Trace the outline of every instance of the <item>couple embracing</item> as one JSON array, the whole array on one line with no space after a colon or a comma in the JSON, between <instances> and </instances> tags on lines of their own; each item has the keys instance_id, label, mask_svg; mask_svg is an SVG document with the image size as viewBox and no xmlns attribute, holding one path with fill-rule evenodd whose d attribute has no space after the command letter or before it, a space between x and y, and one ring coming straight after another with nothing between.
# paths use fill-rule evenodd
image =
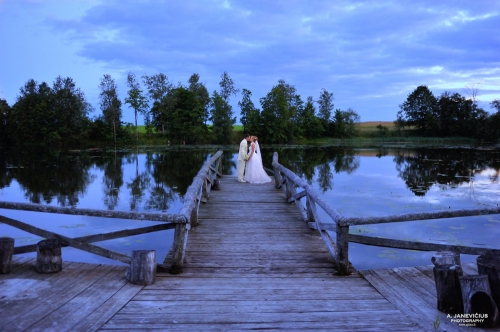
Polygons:
<instances>
[{"instance_id":1,"label":"couple embracing","mask_svg":"<svg viewBox=\"0 0 500 332\"><path fill-rule=\"evenodd\" d=\"M271 178L268 176L263 167L262 158L257 137L245 133L244 139L241 141L237 161L238 159L238 164L237 169L239 182L260 183L264 183L271 182ZM247 147L249 143L251 147Z\"/></svg>"}]
</instances>

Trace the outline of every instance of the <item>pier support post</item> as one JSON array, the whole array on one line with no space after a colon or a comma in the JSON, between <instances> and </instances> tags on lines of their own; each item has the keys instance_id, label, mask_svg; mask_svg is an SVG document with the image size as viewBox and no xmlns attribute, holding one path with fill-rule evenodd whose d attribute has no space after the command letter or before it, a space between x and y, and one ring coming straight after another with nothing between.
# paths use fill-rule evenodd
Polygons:
<instances>
[{"instance_id":1,"label":"pier support post","mask_svg":"<svg viewBox=\"0 0 500 332\"><path fill-rule=\"evenodd\" d=\"M487 275L490 287L492 297L496 304L498 309L500 306L500 256L489 252L487 254L478 256L476 260L478 270L478 274L483 275Z\"/></svg>"},{"instance_id":2,"label":"pier support post","mask_svg":"<svg viewBox=\"0 0 500 332\"><path fill-rule=\"evenodd\" d=\"M437 308L440 312L458 314L463 312L463 304L459 278L464 274L460 265L443 264L445 265L437 265L433 267L434 276L437 294Z\"/></svg>"},{"instance_id":3,"label":"pier support post","mask_svg":"<svg viewBox=\"0 0 500 332\"><path fill-rule=\"evenodd\" d=\"M449 251L440 251L435 253L431 259L431 261L435 266L440 265L461 265L460 257L460 253L459 252Z\"/></svg>"},{"instance_id":4,"label":"pier support post","mask_svg":"<svg viewBox=\"0 0 500 332\"><path fill-rule=\"evenodd\" d=\"M125 276L132 284L141 285L149 285L154 284L155 280L156 272L157 268L156 257L156 250L133 250L131 258L131 264L126 270Z\"/></svg>"},{"instance_id":5,"label":"pier support post","mask_svg":"<svg viewBox=\"0 0 500 332\"><path fill-rule=\"evenodd\" d=\"M349 260L348 256L349 238L349 226L343 226L338 223L336 225L337 254L337 267L339 275L349 275Z\"/></svg>"},{"instance_id":6,"label":"pier support post","mask_svg":"<svg viewBox=\"0 0 500 332\"><path fill-rule=\"evenodd\" d=\"M185 254L185 248L187 243L189 224L176 224L174 237L174 241L172 247L172 253L173 263L171 267L169 272L172 274L182 274L183 263Z\"/></svg>"},{"instance_id":7,"label":"pier support post","mask_svg":"<svg viewBox=\"0 0 500 332\"><path fill-rule=\"evenodd\" d=\"M47 239L41 241L36 245L37 251L36 267L36 271L40 273L56 273L61 271L62 267L61 242L57 239Z\"/></svg>"},{"instance_id":8,"label":"pier support post","mask_svg":"<svg viewBox=\"0 0 500 332\"><path fill-rule=\"evenodd\" d=\"M7 274L11 272L12 258L13 257L14 245L15 240L13 238L7 237L1 237L0 240L0 274Z\"/></svg>"},{"instance_id":9,"label":"pier support post","mask_svg":"<svg viewBox=\"0 0 500 332\"><path fill-rule=\"evenodd\" d=\"M484 321L476 323L478 327L494 327L499 322L499 313L496 305L491 296L491 292L487 275L470 275L459 277L464 307L464 314L478 314L478 319L484 319Z\"/></svg>"}]
</instances>

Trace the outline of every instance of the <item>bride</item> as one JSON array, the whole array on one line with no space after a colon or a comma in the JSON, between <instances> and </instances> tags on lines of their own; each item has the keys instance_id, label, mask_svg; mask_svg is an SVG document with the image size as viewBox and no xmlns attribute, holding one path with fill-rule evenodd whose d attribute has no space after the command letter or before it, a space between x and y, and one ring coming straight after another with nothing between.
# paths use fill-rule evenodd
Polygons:
<instances>
[{"instance_id":1,"label":"bride","mask_svg":"<svg viewBox=\"0 0 500 332\"><path fill-rule=\"evenodd\" d=\"M263 167L262 158L258 142L258 138L256 136L252 136L251 139L252 142L250 148L249 158L246 164L245 175L244 180L250 183L267 183L272 181L265 171Z\"/></svg>"}]
</instances>

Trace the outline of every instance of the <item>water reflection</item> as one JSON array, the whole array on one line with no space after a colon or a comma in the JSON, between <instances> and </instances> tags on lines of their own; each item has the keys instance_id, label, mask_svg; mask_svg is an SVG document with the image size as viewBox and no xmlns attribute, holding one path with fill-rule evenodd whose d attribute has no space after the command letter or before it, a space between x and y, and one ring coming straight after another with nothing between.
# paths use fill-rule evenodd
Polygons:
<instances>
[{"instance_id":1,"label":"water reflection","mask_svg":"<svg viewBox=\"0 0 500 332\"><path fill-rule=\"evenodd\" d=\"M408 153L406 150L398 151L394 159L399 176L405 183L407 187L417 196L424 196L429 189L435 184L439 184L442 189L455 188L462 184L467 183L473 186L474 184L475 175L489 169L494 170L490 176L492 183L498 183L498 178L500 167L499 153L494 151L489 151L453 149L442 150L428 149L419 149Z\"/></svg>"},{"instance_id":2,"label":"water reflection","mask_svg":"<svg viewBox=\"0 0 500 332\"><path fill-rule=\"evenodd\" d=\"M500 152L468 149L415 149L393 148L359 149L347 147L271 147L261 144L265 167L270 167L274 150L279 153L279 162L305 180L321 193L323 198L346 217L379 216L450 209L478 208L484 206L496 206L500 200ZM194 149L158 150L108 152L94 151L53 155L0 151L0 200L84 208L135 211L159 211L176 213L180 210L183 195L204 162L219 149L215 148ZM498 216L450 220L444 222L419 222L353 228L353 232L403 239L454 244L483 245L496 245L500 233ZM351 244L353 264L358 268L383 266L384 260L396 261L392 266L403 266L401 260L407 260L410 265L429 265L429 254L402 251L397 255L385 249ZM121 229L129 223L118 219L112 227L108 220L65 216L34 218L26 219L45 224L39 226L45 228L55 227L54 221L59 220L55 231L68 230L68 236ZM227 147L224 152L221 165L222 173L235 175L237 147ZM152 243L153 236L146 235L140 240L110 242L107 246L131 249L143 242ZM24 237L32 244L39 239L18 233L0 224L0 237L14 234L16 240ZM162 250L168 251L170 242L165 249L165 235L157 240ZM22 214L14 215L11 211L1 210L2 215L23 219ZM321 220L329 221L319 210ZM374 250L380 252L374 258Z\"/></svg>"}]
</instances>

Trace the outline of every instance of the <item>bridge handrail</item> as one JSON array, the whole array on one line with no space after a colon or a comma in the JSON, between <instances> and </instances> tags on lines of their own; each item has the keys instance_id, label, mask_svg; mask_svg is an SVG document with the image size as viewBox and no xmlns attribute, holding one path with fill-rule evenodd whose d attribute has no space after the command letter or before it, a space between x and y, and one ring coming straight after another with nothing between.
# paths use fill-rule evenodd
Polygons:
<instances>
[{"instance_id":1,"label":"bridge handrail","mask_svg":"<svg viewBox=\"0 0 500 332\"><path fill-rule=\"evenodd\" d=\"M500 254L500 249L495 249L430 243L382 238L356 234L349 234L349 226L409 221L472 216L494 214L500 214L500 207L475 209L467 209L450 211L448 210L377 217L349 218L344 217L319 196L317 192L310 185L284 166L278 163L278 154L274 151L272 164L274 169L275 187L280 188L284 185L285 194L288 202L295 202L304 219L310 227L318 230L327 248L337 264L338 273L344 275L349 273L348 248L349 242L353 242L371 245L407 249L433 251L451 250L463 253L480 255L489 252ZM316 204L322 208L335 224L321 222L316 212ZM327 231L336 231L336 244L332 240ZM300 200L303 196L307 197L305 209ZM295 186L305 189L300 193L296 193ZM285 176L283 180L281 174Z\"/></svg>"},{"instance_id":2,"label":"bridge handrail","mask_svg":"<svg viewBox=\"0 0 500 332\"><path fill-rule=\"evenodd\" d=\"M169 223L161 225L151 226L135 229L116 231L110 233L93 235L77 238L71 238L52 232L44 230L20 221L5 217L0 215L0 221L16 228L47 238L56 238L60 240L63 246L71 246L104 257L117 260L127 264L130 263L130 256L89 244L95 242L122 237L159 231L175 227L174 241L171 251L173 264L168 268L171 272L178 273L182 272L183 261L188 232L191 227L197 225L199 203L207 201L210 191L218 176L222 176L220 170L223 151L219 149L210 159L205 162L184 195L183 204L178 214L125 211L116 211L49 206L37 204L0 201L0 208L38 212L111 218L139 220L148 220ZM36 250L36 246L29 245L13 249L15 254L24 253ZM162 264L157 264L160 270L167 268Z\"/></svg>"}]
</instances>

